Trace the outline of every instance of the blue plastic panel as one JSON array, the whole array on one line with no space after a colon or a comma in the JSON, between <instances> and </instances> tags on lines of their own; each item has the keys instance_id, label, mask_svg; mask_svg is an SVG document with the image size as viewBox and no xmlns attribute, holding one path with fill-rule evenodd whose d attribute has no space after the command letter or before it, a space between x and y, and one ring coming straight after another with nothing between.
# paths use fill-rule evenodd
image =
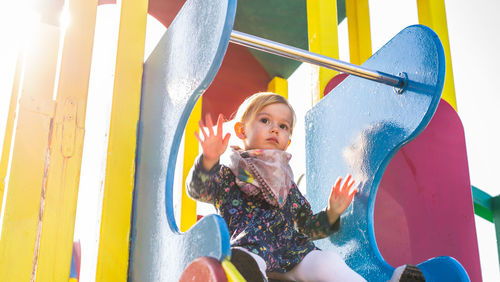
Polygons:
<instances>
[{"instance_id":1,"label":"blue plastic panel","mask_svg":"<svg viewBox=\"0 0 500 282\"><path fill-rule=\"evenodd\" d=\"M180 234L175 221L172 196L175 164L182 135L190 113L196 102L212 81L221 65L228 44L234 21L237 0L219 0L215 1L189 0L185 4L148 59L144 67L137 159L136 180L134 195L131 252L129 279L136 281L177 281L185 268L193 259L202 256L210 256L221 260L230 254L229 236L225 222L217 215L207 216L184 234Z\"/></svg>"},{"instance_id":2,"label":"blue plastic panel","mask_svg":"<svg viewBox=\"0 0 500 282\"><path fill-rule=\"evenodd\" d=\"M403 30L371 57L363 66L375 70L397 75L401 72L405 72L409 79L408 88L401 94L397 94L392 87L352 76L348 77L307 113L306 118L307 175L307 196L316 212L326 207L332 185L337 177L351 173L359 185L360 190L351 206L342 217L341 231L328 238L317 242L320 248L336 250L346 261L345 262L369 281L387 281L391 276L394 268L385 262L378 249L374 235L373 214L377 189L385 169L397 150L414 138L427 126L437 107L443 87L445 71L445 60L442 46L436 34L425 26L412 26ZM428 261L425 273L430 282L438 268L427 267L434 262ZM439 260L444 263L453 262L451 260Z\"/></svg>"},{"instance_id":3,"label":"blue plastic panel","mask_svg":"<svg viewBox=\"0 0 500 282\"><path fill-rule=\"evenodd\" d=\"M471 281L467 273L463 267L458 261L451 257L445 256L440 256L442 257L437 257L419 264L418 266L422 271L426 278L426 282L438 282L447 281L464 282Z\"/></svg>"}]
</instances>

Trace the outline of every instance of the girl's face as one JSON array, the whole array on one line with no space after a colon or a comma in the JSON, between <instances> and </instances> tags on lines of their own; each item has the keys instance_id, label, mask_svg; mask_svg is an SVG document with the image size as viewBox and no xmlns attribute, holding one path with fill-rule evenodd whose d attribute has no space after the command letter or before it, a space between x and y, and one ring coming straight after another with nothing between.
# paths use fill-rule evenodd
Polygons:
<instances>
[{"instance_id":1,"label":"girl's face","mask_svg":"<svg viewBox=\"0 0 500 282\"><path fill-rule=\"evenodd\" d=\"M241 139L242 139L246 150L257 149L271 149L286 150L290 142L291 129L292 119L293 119L291 111L287 105L280 103L275 103L266 106L258 113L254 117L252 120L244 124L238 122L235 126L236 135Z\"/></svg>"}]
</instances>

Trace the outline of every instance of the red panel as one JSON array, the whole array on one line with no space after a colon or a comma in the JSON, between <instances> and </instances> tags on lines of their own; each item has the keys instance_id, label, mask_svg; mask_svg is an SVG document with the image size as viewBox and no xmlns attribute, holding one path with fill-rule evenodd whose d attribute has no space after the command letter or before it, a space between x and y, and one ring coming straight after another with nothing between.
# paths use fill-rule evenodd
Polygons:
<instances>
[{"instance_id":1,"label":"red panel","mask_svg":"<svg viewBox=\"0 0 500 282\"><path fill-rule=\"evenodd\" d=\"M344 73L340 73L335 76L329 81L325 87L324 92L324 96L328 95L328 93L332 90L344 80L350 74Z\"/></svg>"},{"instance_id":2,"label":"red panel","mask_svg":"<svg viewBox=\"0 0 500 282\"><path fill-rule=\"evenodd\" d=\"M186 1L184 0L150 0L148 6L148 13L162 23L166 27L168 27L175 17Z\"/></svg>"},{"instance_id":3,"label":"red panel","mask_svg":"<svg viewBox=\"0 0 500 282\"><path fill-rule=\"evenodd\" d=\"M190 263L181 276L179 280L181 282L227 282L227 277L223 268L219 261L213 258L209 257L201 257L196 259L191 263Z\"/></svg>"},{"instance_id":4,"label":"red panel","mask_svg":"<svg viewBox=\"0 0 500 282\"><path fill-rule=\"evenodd\" d=\"M203 96L202 113L203 118L208 113L212 115L212 120L216 120L219 113L224 114L225 118L229 119L246 97L257 92L263 91L267 91L267 85L271 79L265 70L251 54L246 48L235 44L230 44L221 67L213 82Z\"/></svg>"},{"instance_id":5,"label":"red panel","mask_svg":"<svg viewBox=\"0 0 500 282\"><path fill-rule=\"evenodd\" d=\"M375 235L380 252L389 264L396 266L408 263L414 264L438 256L450 256L456 259L464 266L472 281L481 281L481 275L473 206L463 126L455 110L442 99L434 117L421 135L401 149L390 162L383 177L378 191L374 214Z\"/></svg>"}]
</instances>

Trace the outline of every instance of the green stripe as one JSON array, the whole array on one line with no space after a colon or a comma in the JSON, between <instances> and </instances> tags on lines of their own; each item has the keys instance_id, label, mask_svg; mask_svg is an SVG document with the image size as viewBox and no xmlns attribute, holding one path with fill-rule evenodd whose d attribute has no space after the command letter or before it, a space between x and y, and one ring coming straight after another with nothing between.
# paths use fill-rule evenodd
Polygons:
<instances>
[{"instance_id":1,"label":"green stripe","mask_svg":"<svg viewBox=\"0 0 500 282\"><path fill-rule=\"evenodd\" d=\"M492 196L491 196L485 192L474 186L472 186L472 190L475 214L493 223L494 222L493 217Z\"/></svg>"}]
</instances>

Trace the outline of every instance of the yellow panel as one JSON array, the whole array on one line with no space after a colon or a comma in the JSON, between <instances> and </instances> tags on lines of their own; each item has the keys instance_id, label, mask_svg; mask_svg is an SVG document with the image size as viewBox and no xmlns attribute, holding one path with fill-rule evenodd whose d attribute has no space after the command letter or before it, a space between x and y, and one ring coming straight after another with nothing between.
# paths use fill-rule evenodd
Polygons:
<instances>
[{"instance_id":1,"label":"yellow panel","mask_svg":"<svg viewBox=\"0 0 500 282\"><path fill-rule=\"evenodd\" d=\"M40 241L36 281L67 281L69 277L73 242L73 236L83 145L85 117L94 33L97 4L97 0L68 0L71 23L66 31L61 56L61 63L59 81L56 99L57 103L50 143L50 159L47 174L46 197L43 212L43 226Z\"/></svg>"},{"instance_id":2,"label":"yellow panel","mask_svg":"<svg viewBox=\"0 0 500 282\"><path fill-rule=\"evenodd\" d=\"M36 37L31 42L32 49L28 51L24 72L24 79L21 86L22 96L19 102L19 108L8 187L5 195L6 199L0 245L0 281L30 281L36 260L35 253L37 248L40 228L39 221L39 213L41 206L41 194L47 180L46 173L47 154L54 107L54 103L52 99L57 60L59 41L59 28L41 23L33 33Z\"/></svg>"},{"instance_id":3,"label":"yellow panel","mask_svg":"<svg viewBox=\"0 0 500 282\"><path fill-rule=\"evenodd\" d=\"M308 36L309 38L309 50L312 52L327 56L335 59L339 58L337 23L337 10L336 1L328 0L318 0L314 1L307 1ZM316 103L323 97L323 92L327 84L338 72L328 69L320 68L319 73L319 84L313 95L313 102Z\"/></svg>"},{"instance_id":4,"label":"yellow panel","mask_svg":"<svg viewBox=\"0 0 500 282\"><path fill-rule=\"evenodd\" d=\"M288 99L288 83L286 79L279 77L275 77L269 82L268 87L268 91L273 92L279 94L284 97Z\"/></svg>"},{"instance_id":5,"label":"yellow panel","mask_svg":"<svg viewBox=\"0 0 500 282\"><path fill-rule=\"evenodd\" d=\"M244 282L246 281L233 264L227 259L221 263L224 270L225 270L228 281L229 282Z\"/></svg>"},{"instance_id":6,"label":"yellow panel","mask_svg":"<svg viewBox=\"0 0 500 282\"><path fill-rule=\"evenodd\" d=\"M445 81L442 96L456 111L457 109L453 74L451 57L449 40L445 7L444 0L417 0L418 14L420 24L428 26L436 32L440 39L444 48L445 53L446 67Z\"/></svg>"},{"instance_id":7,"label":"yellow panel","mask_svg":"<svg viewBox=\"0 0 500 282\"><path fill-rule=\"evenodd\" d=\"M14 77L11 97L7 119L5 129L3 147L1 152L0 167L0 211L2 208L3 199L5 187L5 182L10 154L11 144L15 118L17 110L17 103L19 90L19 86L23 65L23 54L19 52L18 56Z\"/></svg>"},{"instance_id":8,"label":"yellow panel","mask_svg":"<svg viewBox=\"0 0 500 282\"><path fill-rule=\"evenodd\" d=\"M182 185L181 220L180 227L181 231L186 231L197 221L196 206L196 202L188 197L184 187L187 176L194 163L195 159L199 153L199 149L198 142L194 136L194 132L198 130L198 123L201 118L202 106L202 96L197 102L188 120L185 131L184 156Z\"/></svg>"},{"instance_id":9,"label":"yellow panel","mask_svg":"<svg viewBox=\"0 0 500 282\"><path fill-rule=\"evenodd\" d=\"M360 65L366 61L372 54L370 26L369 7L368 0L346 0L346 14L348 22L349 49L350 57L350 62L354 64Z\"/></svg>"},{"instance_id":10,"label":"yellow panel","mask_svg":"<svg viewBox=\"0 0 500 282\"><path fill-rule=\"evenodd\" d=\"M121 9L115 77L109 138L102 211L100 235L96 276L96 281L127 281L127 276L129 256L129 240L135 169L135 157L137 133L137 126L139 118L140 102L147 15L148 0L139 1L121 1Z\"/></svg>"}]
</instances>

